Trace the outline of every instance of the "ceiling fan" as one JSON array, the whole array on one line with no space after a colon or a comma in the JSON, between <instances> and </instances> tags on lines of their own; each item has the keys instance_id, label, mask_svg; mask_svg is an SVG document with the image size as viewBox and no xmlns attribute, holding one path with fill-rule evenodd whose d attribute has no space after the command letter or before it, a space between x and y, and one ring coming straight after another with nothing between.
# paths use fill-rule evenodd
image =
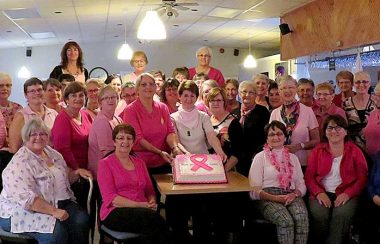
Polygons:
<instances>
[{"instance_id":1,"label":"ceiling fan","mask_svg":"<svg viewBox=\"0 0 380 244\"><path fill-rule=\"evenodd\" d=\"M155 9L160 16L164 14L165 14L169 17L178 17L179 13L178 14L178 10L185 11L191 9L188 7L194 6L198 6L198 3L178 3L174 0L162 0L162 4L159 4L159 7Z\"/></svg>"}]
</instances>

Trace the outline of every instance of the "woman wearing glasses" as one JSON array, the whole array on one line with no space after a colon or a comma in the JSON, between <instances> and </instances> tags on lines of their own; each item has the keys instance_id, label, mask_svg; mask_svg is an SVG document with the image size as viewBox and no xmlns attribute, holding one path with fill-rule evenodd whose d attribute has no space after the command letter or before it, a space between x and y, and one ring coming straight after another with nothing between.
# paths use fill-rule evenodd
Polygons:
<instances>
[{"instance_id":1,"label":"woman wearing glasses","mask_svg":"<svg viewBox=\"0 0 380 244\"><path fill-rule=\"evenodd\" d=\"M160 92L160 101L166 104L169 110L170 114L174 113L178 111L179 100L178 89L180 82L176 79L172 79L170 78L162 84Z\"/></svg>"},{"instance_id":2,"label":"woman wearing glasses","mask_svg":"<svg viewBox=\"0 0 380 244\"><path fill-rule=\"evenodd\" d=\"M102 83L99 79L95 78L92 78L86 81L86 87L87 97L86 104L84 108L90 115L93 120L97 115L100 110L99 106L98 97L99 92L103 84Z\"/></svg>"},{"instance_id":3,"label":"woman wearing glasses","mask_svg":"<svg viewBox=\"0 0 380 244\"><path fill-rule=\"evenodd\" d=\"M361 150L352 142L347 140L347 123L345 119L338 115L332 115L326 118L323 128L323 135L324 141L314 148L309 157L305 178L306 184L310 194L309 204L311 216L311 228L314 235L312 239L317 243L324 243L333 244L348 243L347 239L350 226L358 204L358 198L365 186L367 181L367 165L366 160Z\"/></svg>"},{"instance_id":4,"label":"woman wearing glasses","mask_svg":"<svg viewBox=\"0 0 380 244\"><path fill-rule=\"evenodd\" d=\"M287 136L285 145L291 153L294 153L298 157L302 167L305 169L308 155L311 149L315 147L320 141L318 122L312 109L308 107L296 100L297 82L292 76L282 76L279 81L279 85L280 95L283 101L283 105L273 110L271 114L270 121L276 120L285 124L287 129Z\"/></svg>"},{"instance_id":5,"label":"woman wearing glasses","mask_svg":"<svg viewBox=\"0 0 380 244\"><path fill-rule=\"evenodd\" d=\"M142 51L135 51L132 56L131 61L130 59L130 64L134 69L134 71L132 73L128 74L122 78L123 83L127 82L131 82L136 83L136 79L143 73L145 72L148 61L146 54Z\"/></svg>"},{"instance_id":6,"label":"woman wearing glasses","mask_svg":"<svg viewBox=\"0 0 380 244\"><path fill-rule=\"evenodd\" d=\"M24 84L24 95L27 100L28 105L24 108L20 110L16 113L12 122L10 126L9 133L9 142L10 152L15 153L22 145L21 130L25 123L31 119L35 117L40 117L44 122L46 126L50 129L52 128L58 113L54 110L49 108L44 105L44 94L43 85L42 81L35 77L27 80Z\"/></svg>"},{"instance_id":7,"label":"woman wearing glasses","mask_svg":"<svg viewBox=\"0 0 380 244\"><path fill-rule=\"evenodd\" d=\"M348 131L351 138L357 145L363 149L365 149L365 139L363 133L363 128L367 126L368 117L371 112L376 109L376 105L368 91L371 85L371 81L370 76L367 72L362 71L355 73L354 78L354 85L356 90L356 94L352 97L347 98L343 103L343 108L346 112L348 123Z\"/></svg>"},{"instance_id":8,"label":"woman wearing glasses","mask_svg":"<svg viewBox=\"0 0 380 244\"><path fill-rule=\"evenodd\" d=\"M218 84L220 87L224 87L224 83L225 81L221 71L215 68L210 66L210 64L212 56L212 52L211 48L205 46L200 48L199 48L196 53L197 65L196 67L189 68L190 79L192 79L196 73L203 73L207 75L209 79L215 80Z\"/></svg>"}]
</instances>

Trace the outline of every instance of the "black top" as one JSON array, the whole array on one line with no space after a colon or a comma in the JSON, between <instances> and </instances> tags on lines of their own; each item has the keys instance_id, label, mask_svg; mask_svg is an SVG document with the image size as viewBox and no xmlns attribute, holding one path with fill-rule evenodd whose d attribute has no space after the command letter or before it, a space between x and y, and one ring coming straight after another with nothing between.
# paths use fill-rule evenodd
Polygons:
<instances>
[{"instance_id":1,"label":"black top","mask_svg":"<svg viewBox=\"0 0 380 244\"><path fill-rule=\"evenodd\" d=\"M57 65L59 66L56 66L50 74L49 78L53 78L58 79L58 78L62 73L62 65ZM85 81L86 80L89 78L89 74L86 68L84 68Z\"/></svg>"},{"instance_id":2,"label":"black top","mask_svg":"<svg viewBox=\"0 0 380 244\"><path fill-rule=\"evenodd\" d=\"M246 176L248 176L249 171L253 158L258 152L262 151L262 148L266 141L264 130L265 125L269 123L270 114L267 108L263 106L257 104L253 110L249 112L245 119L244 126L239 125L241 126L236 130L240 130L242 132L235 131L231 132L231 136L233 134L237 135L242 134L240 141L240 145L241 147L239 161L237 167L238 172Z\"/></svg>"}]
</instances>

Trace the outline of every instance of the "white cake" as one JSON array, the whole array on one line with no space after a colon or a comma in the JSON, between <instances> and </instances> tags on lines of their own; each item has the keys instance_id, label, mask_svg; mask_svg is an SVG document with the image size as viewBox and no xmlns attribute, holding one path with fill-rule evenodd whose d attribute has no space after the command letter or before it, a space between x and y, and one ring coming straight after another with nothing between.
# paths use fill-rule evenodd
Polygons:
<instances>
[{"instance_id":1,"label":"white cake","mask_svg":"<svg viewBox=\"0 0 380 244\"><path fill-rule=\"evenodd\" d=\"M190 155L185 155L176 156L173 167L173 177L174 183L226 183L227 180L224 168L223 163L219 155L196 154Z\"/></svg>"}]
</instances>

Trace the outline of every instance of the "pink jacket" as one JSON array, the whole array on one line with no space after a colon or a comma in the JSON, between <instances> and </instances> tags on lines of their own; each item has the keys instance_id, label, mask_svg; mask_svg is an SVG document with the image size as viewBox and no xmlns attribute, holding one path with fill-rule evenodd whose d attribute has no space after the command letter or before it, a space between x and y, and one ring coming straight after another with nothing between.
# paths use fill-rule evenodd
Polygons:
<instances>
[{"instance_id":1,"label":"pink jacket","mask_svg":"<svg viewBox=\"0 0 380 244\"><path fill-rule=\"evenodd\" d=\"M336 194L346 193L351 198L358 196L363 189L367 181L367 162L361 150L353 142L349 141L344 144L344 151L340 166L340 175L342 179L342 183L336 188ZM312 197L316 197L320 193L325 191L322 180L330 171L332 166L333 158L329 150L329 143L321 143L314 148L309 156L305 177L306 185Z\"/></svg>"}]
</instances>

